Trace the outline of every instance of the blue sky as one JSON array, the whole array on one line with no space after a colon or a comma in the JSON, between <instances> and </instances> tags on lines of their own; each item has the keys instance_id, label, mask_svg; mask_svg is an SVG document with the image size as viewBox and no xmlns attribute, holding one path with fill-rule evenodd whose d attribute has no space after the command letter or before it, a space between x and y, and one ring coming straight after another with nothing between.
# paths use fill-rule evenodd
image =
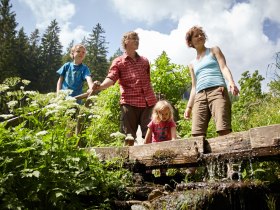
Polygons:
<instances>
[{"instance_id":1,"label":"blue sky","mask_svg":"<svg viewBox=\"0 0 280 210\"><path fill-rule=\"evenodd\" d=\"M139 54L146 56L152 63L164 49L173 63L187 65L195 56L195 51L187 47L184 39L186 31L195 24L203 27L208 37L207 47L218 45L226 56L227 63L232 72L237 83L244 71L248 70L252 73L257 69L263 77L267 77L263 87L270 78L266 75L269 71L267 66L274 61L275 53L280 51L280 0L270 0L195 0L10 0L19 27L23 27L28 36L37 27L42 34L53 18L57 20L61 29L60 40L65 48L73 40L78 43L91 32L98 22L103 27L108 45L109 55L111 55L121 46L120 41L123 33L133 30L139 33L140 39Z\"/></svg>"}]
</instances>

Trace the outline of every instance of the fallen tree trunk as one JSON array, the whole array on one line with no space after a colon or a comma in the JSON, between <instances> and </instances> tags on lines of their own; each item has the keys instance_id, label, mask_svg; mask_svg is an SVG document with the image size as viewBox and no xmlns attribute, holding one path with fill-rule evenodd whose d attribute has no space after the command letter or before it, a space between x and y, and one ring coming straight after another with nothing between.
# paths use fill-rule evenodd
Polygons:
<instances>
[{"instance_id":1,"label":"fallen tree trunk","mask_svg":"<svg viewBox=\"0 0 280 210\"><path fill-rule=\"evenodd\" d=\"M237 160L248 158L258 158L267 159L280 158L280 124L254 128L253 128L248 131L232 133L228 135L209 139L204 139L204 137L199 137L169 141L159 143L140 145L129 147L116 148L112 147L94 148L88 149L95 152L101 160L108 160L114 158L121 158L127 160L128 162L141 164L149 168L159 168L164 166L166 168L201 165L207 160L216 159L227 161L236 159Z\"/></svg>"}]
</instances>

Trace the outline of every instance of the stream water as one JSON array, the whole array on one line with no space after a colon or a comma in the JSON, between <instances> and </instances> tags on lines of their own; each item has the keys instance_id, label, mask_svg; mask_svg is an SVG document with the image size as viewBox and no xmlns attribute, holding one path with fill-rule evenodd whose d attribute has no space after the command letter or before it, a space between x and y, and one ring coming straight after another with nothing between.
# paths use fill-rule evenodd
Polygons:
<instances>
[{"instance_id":1,"label":"stream water","mask_svg":"<svg viewBox=\"0 0 280 210\"><path fill-rule=\"evenodd\" d=\"M202 209L209 210L276 210L280 209L280 190L279 177L277 182L263 181L255 180L255 172L261 169L254 169L253 159L243 160L236 160L220 161L216 159L205 164L205 166L198 167L196 171L189 174L190 170L180 169L189 172L181 176L161 177L157 177L149 181L144 181L135 185L139 193L142 188L142 198L138 197L141 202L133 202L128 209L139 210L146 210L150 209L157 210L198 210ZM135 193L135 201L138 196Z\"/></svg>"}]
</instances>

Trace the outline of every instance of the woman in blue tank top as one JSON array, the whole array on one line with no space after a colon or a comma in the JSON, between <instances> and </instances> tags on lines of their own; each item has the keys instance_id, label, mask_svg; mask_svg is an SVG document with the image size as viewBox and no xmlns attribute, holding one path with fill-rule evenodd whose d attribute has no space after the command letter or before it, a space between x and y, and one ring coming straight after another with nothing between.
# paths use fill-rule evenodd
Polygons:
<instances>
[{"instance_id":1,"label":"woman in blue tank top","mask_svg":"<svg viewBox=\"0 0 280 210\"><path fill-rule=\"evenodd\" d=\"M233 79L230 69L227 67L225 58L219 47L206 48L205 44L207 36L201 27L197 26L193 26L186 34L186 42L188 46L194 48L197 54L196 58L189 64L189 68L192 80L192 87L189 100L185 111L184 116L186 119L190 119L192 111L192 136L206 136L208 125L211 117L213 117L215 122L216 130L219 135L224 135L228 134L232 131L231 124L231 103L229 97L225 80L226 79L229 84L229 88L233 95L238 95L239 91Z\"/></svg>"}]
</instances>

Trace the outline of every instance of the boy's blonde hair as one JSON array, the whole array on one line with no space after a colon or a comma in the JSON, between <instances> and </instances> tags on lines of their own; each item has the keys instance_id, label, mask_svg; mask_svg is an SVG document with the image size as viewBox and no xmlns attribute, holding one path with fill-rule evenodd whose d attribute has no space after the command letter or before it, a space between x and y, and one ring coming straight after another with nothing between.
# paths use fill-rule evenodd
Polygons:
<instances>
[{"instance_id":1,"label":"boy's blonde hair","mask_svg":"<svg viewBox=\"0 0 280 210\"><path fill-rule=\"evenodd\" d=\"M168 108L170 113L169 115L169 119L167 120L173 120L174 116L174 110L170 103L166 100L161 100L157 102L153 109L152 116L152 120L158 123L159 121L160 123L161 119L159 115L159 111L161 111L167 108Z\"/></svg>"},{"instance_id":2,"label":"boy's blonde hair","mask_svg":"<svg viewBox=\"0 0 280 210\"><path fill-rule=\"evenodd\" d=\"M84 45L82 44L77 44L73 46L70 51L70 56L73 60L74 58L74 53L77 49L82 48L86 51L86 49Z\"/></svg>"}]
</instances>

